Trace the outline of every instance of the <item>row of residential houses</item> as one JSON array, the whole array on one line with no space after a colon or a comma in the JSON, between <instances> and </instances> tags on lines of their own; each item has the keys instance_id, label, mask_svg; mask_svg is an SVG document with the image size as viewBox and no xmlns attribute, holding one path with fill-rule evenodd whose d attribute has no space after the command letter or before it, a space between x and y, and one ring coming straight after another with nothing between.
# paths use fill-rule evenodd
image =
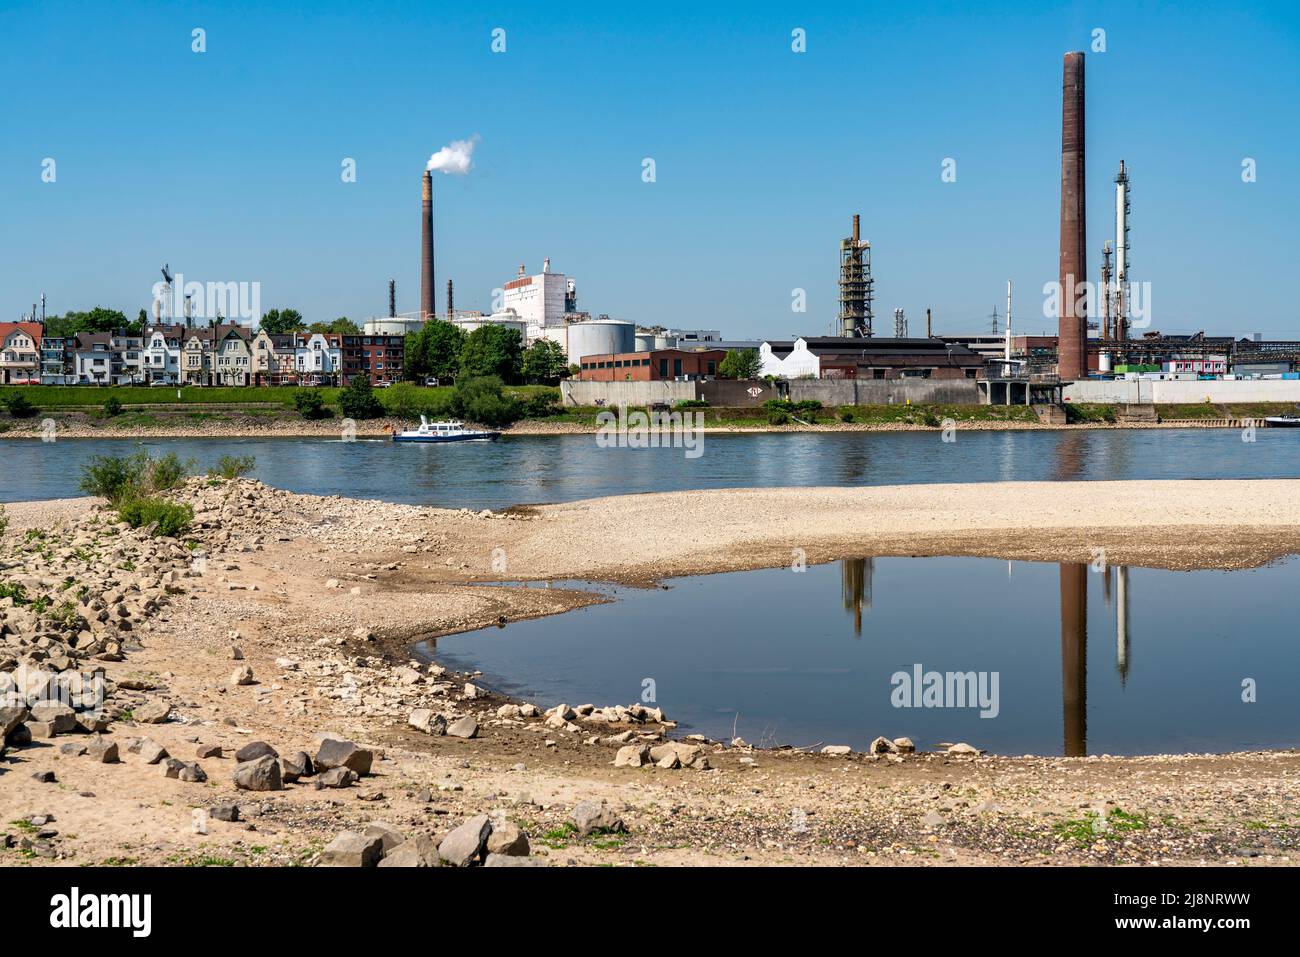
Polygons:
<instances>
[{"instance_id":1,"label":"row of residential houses","mask_svg":"<svg viewBox=\"0 0 1300 957\"><path fill-rule=\"evenodd\" d=\"M41 323L0 323L0 384L93 385L148 384L230 386L297 384L314 385L345 385L355 377L366 376L374 384L401 380L404 362L404 337L400 335L346 335L305 332L273 334L233 324L198 327L163 325L148 327L141 336L118 332L83 333L70 337L44 336Z\"/></svg>"}]
</instances>

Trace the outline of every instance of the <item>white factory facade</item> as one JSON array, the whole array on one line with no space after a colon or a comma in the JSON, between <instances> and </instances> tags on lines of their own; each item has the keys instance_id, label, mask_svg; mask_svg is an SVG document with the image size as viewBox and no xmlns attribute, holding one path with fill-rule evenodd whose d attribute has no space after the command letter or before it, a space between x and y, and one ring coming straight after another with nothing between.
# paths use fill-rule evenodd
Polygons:
<instances>
[{"instance_id":1,"label":"white factory facade","mask_svg":"<svg viewBox=\"0 0 1300 957\"><path fill-rule=\"evenodd\" d=\"M526 340L532 342L542 338L557 339L563 346L566 317L576 309L576 284L562 273L552 272L548 257L544 260L542 272L534 275L526 275L524 266L520 264L517 276L503 286L502 311L508 318L523 322L526 329Z\"/></svg>"}]
</instances>

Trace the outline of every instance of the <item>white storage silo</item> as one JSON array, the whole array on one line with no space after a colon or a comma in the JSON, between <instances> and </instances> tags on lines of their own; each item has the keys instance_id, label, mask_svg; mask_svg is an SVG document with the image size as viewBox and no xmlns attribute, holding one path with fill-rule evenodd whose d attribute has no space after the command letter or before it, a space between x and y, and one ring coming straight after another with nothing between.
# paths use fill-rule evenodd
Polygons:
<instances>
[{"instance_id":1,"label":"white storage silo","mask_svg":"<svg viewBox=\"0 0 1300 957\"><path fill-rule=\"evenodd\" d=\"M627 353L636 351L635 325L630 322L615 320L600 319L569 324L567 328L567 355L571 363L578 363L584 356Z\"/></svg>"}]
</instances>

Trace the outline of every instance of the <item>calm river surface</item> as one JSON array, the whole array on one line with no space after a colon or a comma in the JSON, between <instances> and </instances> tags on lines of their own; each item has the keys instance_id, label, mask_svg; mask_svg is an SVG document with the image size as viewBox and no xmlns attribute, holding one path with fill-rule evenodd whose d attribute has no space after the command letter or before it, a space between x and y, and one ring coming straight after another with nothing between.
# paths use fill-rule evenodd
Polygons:
<instances>
[{"instance_id":1,"label":"calm river surface","mask_svg":"<svg viewBox=\"0 0 1300 957\"><path fill-rule=\"evenodd\" d=\"M141 446L158 455L171 450L205 468L225 454L256 456L255 478L293 491L452 507L492 508L630 493L709 488L1081 479L1260 478L1300 476L1300 430L1259 430L1254 443L1243 442L1237 429L1124 431L958 432L954 443L942 443L939 432L885 433L707 434L699 458L687 458L681 449L598 448L594 435L506 437L497 442L442 445L395 444L385 441L338 442L315 439L237 439L63 440L49 444L34 440L0 440L0 502L76 496L80 468L91 455L126 454Z\"/></svg>"},{"instance_id":2,"label":"calm river surface","mask_svg":"<svg viewBox=\"0 0 1300 957\"><path fill-rule=\"evenodd\" d=\"M960 740L1000 754L1127 754L1288 748L1300 745L1300 664L1295 623L1300 612L1296 559L1246 572L1171 572L957 558L877 558L810 567L803 573L778 569L676 579L667 590L615 589L616 602L440 639L421 648L452 668L483 670L487 684L543 704L627 704L641 700L646 687L680 729L726 740L735 732L752 744L846 744L863 750L876 735L911 737L919 748ZM948 673L972 673L981 707L948 692ZM923 693L930 671L943 675L943 695L927 699ZM923 676L915 692L896 675ZM1253 683L1256 701L1242 700Z\"/></svg>"}]
</instances>

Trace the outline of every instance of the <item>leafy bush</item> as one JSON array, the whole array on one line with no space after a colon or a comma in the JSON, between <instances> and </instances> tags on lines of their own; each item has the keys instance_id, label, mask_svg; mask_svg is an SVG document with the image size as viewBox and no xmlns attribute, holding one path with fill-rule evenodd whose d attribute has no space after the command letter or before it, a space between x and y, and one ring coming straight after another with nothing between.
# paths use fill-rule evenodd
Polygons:
<instances>
[{"instance_id":1,"label":"leafy bush","mask_svg":"<svg viewBox=\"0 0 1300 957\"><path fill-rule=\"evenodd\" d=\"M177 487L189 473L192 463L180 460L175 453L170 453L153 460L143 451L129 456L93 456L83 468L79 488L90 495L102 496L115 505L132 498Z\"/></svg>"},{"instance_id":2,"label":"leafy bush","mask_svg":"<svg viewBox=\"0 0 1300 957\"><path fill-rule=\"evenodd\" d=\"M521 417L532 419L543 418L556 415L561 413L560 394L557 389L548 389L535 392L526 396L519 402Z\"/></svg>"},{"instance_id":3,"label":"leafy bush","mask_svg":"<svg viewBox=\"0 0 1300 957\"><path fill-rule=\"evenodd\" d=\"M13 418L24 418L33 416L38 412L38 408L29 401L21 392L11 392L0 396L0 402Z\"/></svg>"},{"instance_id":4,"label":"leafy bush","mask_svg":"<svg viewBox=\"0 0 1300 957\"><path fill-rule=\"evenodd\" d=\"M378 398L374 394L368 376L355 377L339 395L339 405L344 417L359 420L378 418L384 414L384 409Z\"/></svg>"},{"instance_id":5,"label":"leafy bush","mask_svg":"<svg viewBox=\"0 0 1300 957\"><path fill-rule=\"evenodd\" d=\"M791 417L789 412L782 410L770 410L768 417L768 422L772 425L786 425L791 423Z\"/></svg>"},{"instance_id":6,"label":"leafy bush","mask_svg":"<svg viewBox=\"0 0 1300 957\"><path fill-rule=\"evenodd\" d=\"M219 460L214 473L210 472L209 474L216 474L226 479L234 479L251 473L255 467L255 456L238 457L224 454Z\"/></svg>"},{"instance_id":7,"label":"leafy bush","mask_svg":"<svg viewBox=\"0 0 1300 957\"><path fill-rule=\"evenodd\" d=\"M7 598L12 599L15 605L23 605L26 601L26 595L24 587L21 584L12 582L0 582L0 600Z\"/></svg>"},{"instance_id":8,"label":"leafy bush","mask_svg":"<svg viewBox=\"0 0 1300 957\"><path fill-rule=\"evenodd\" d=\"M680 400L675 403L675 408L705 408L709 407L709 402L704 399L692 399L688 400Z\"/></svg>"},{"instance_id":9,"label":"leafy bush","mask_svg":"<svg viewBox=\"0 0 1300 957\"><path fill-rule=\"evenodd\" d=\"M148 459L144 472L147 490L154 492L170 490L180 485L193 468L193 460L182 461L175 453L168 453L156 459Z\"/></svg>"},{"instance_id":10,"label":"leafy bush","mask_svg":"<svg viewBox=\"0 0 1300 957\"><path fill-rule=\"evenodd\" d=\"M458 414L454 408L454 396L450 389L434 389L416 386L410 383L397 383L378 395L379 400L388 414L404 419L416 419L422 414L437 418L444 418Z\"/></svg>"},{"instance_id":11,"label":"leafy bush","mask_svg":"<svg viewBox=\"0 0 1300 957\"><path fill-rule=\"evenodd\" d=\"M5 513L4 505L0 502L0 536L3 536L8 526L8 519Z\"/></svg>"},{"instance_id":12,"label":"leafy bush","mask_svg":"<svg viewBox=\"0 0 1300 957\"><path fill-rule=\"evenodd\" d=\"M518 419L523 411L521 403L503 393L502 381L493 375L460 380L455 387L455 404L459 413L471 421L491 426L505 426Z\"/></svg>"},{"instance_id":13,"label":"leafy bush","mask_svg":"<svg viewBox=\"0 0 1300 957\"><path fill-rule=\"evenodd\" d=\"M315 420L333 417L333 412L325 406L323 395L319 389L300 389L293 394L293 402L295 409L306 419Z\"/></svg>"},{"instance_id":14,"label":"leafy bush","mask_svg":"<svg viewBox=\"0 0 1300 957\"><path fill-rule=\"evenodd\" d=\"M102 496L112 502L116 502L135 490L140 484L147 461L146 453L139 453L128 457L114 456L94 456L82 468L82 477L78 485L81 490L90 495Z\"/></svg>"},{"instance_id":15,"label":"leafy bush","mask_svg":"<svg viewBox=\"0 0 1300 957\"><path fill-rule=\"evenodd\" d=\"M103 410L106 416L113 417L119 415L122 410L122 403L115 396L110 396L103 404Z\"/></svg>"},{"instance_id":16,"label":"leafy bush","mask_svg":"<svg viewBox=\"0 0 1300 957\"><path fill-rule=\"evenodd\" d=\"M839 418L841 422L848 423L853 423L855 420L855 412L850 408L844 408L839 411Z\"/></svg>"},{"instance_id":17,"label":"leafy bush","mask_svg":"<svg viewBox=\"0 0 1300 957\"><path fill-rule=\"evenodd\" d=\"M154 526L153 535L172 537L182 534L189 529L194 516L192 507L158 498L129 498L118 505L119 518L134 528Z\"/></svg>"}]
</instances>

